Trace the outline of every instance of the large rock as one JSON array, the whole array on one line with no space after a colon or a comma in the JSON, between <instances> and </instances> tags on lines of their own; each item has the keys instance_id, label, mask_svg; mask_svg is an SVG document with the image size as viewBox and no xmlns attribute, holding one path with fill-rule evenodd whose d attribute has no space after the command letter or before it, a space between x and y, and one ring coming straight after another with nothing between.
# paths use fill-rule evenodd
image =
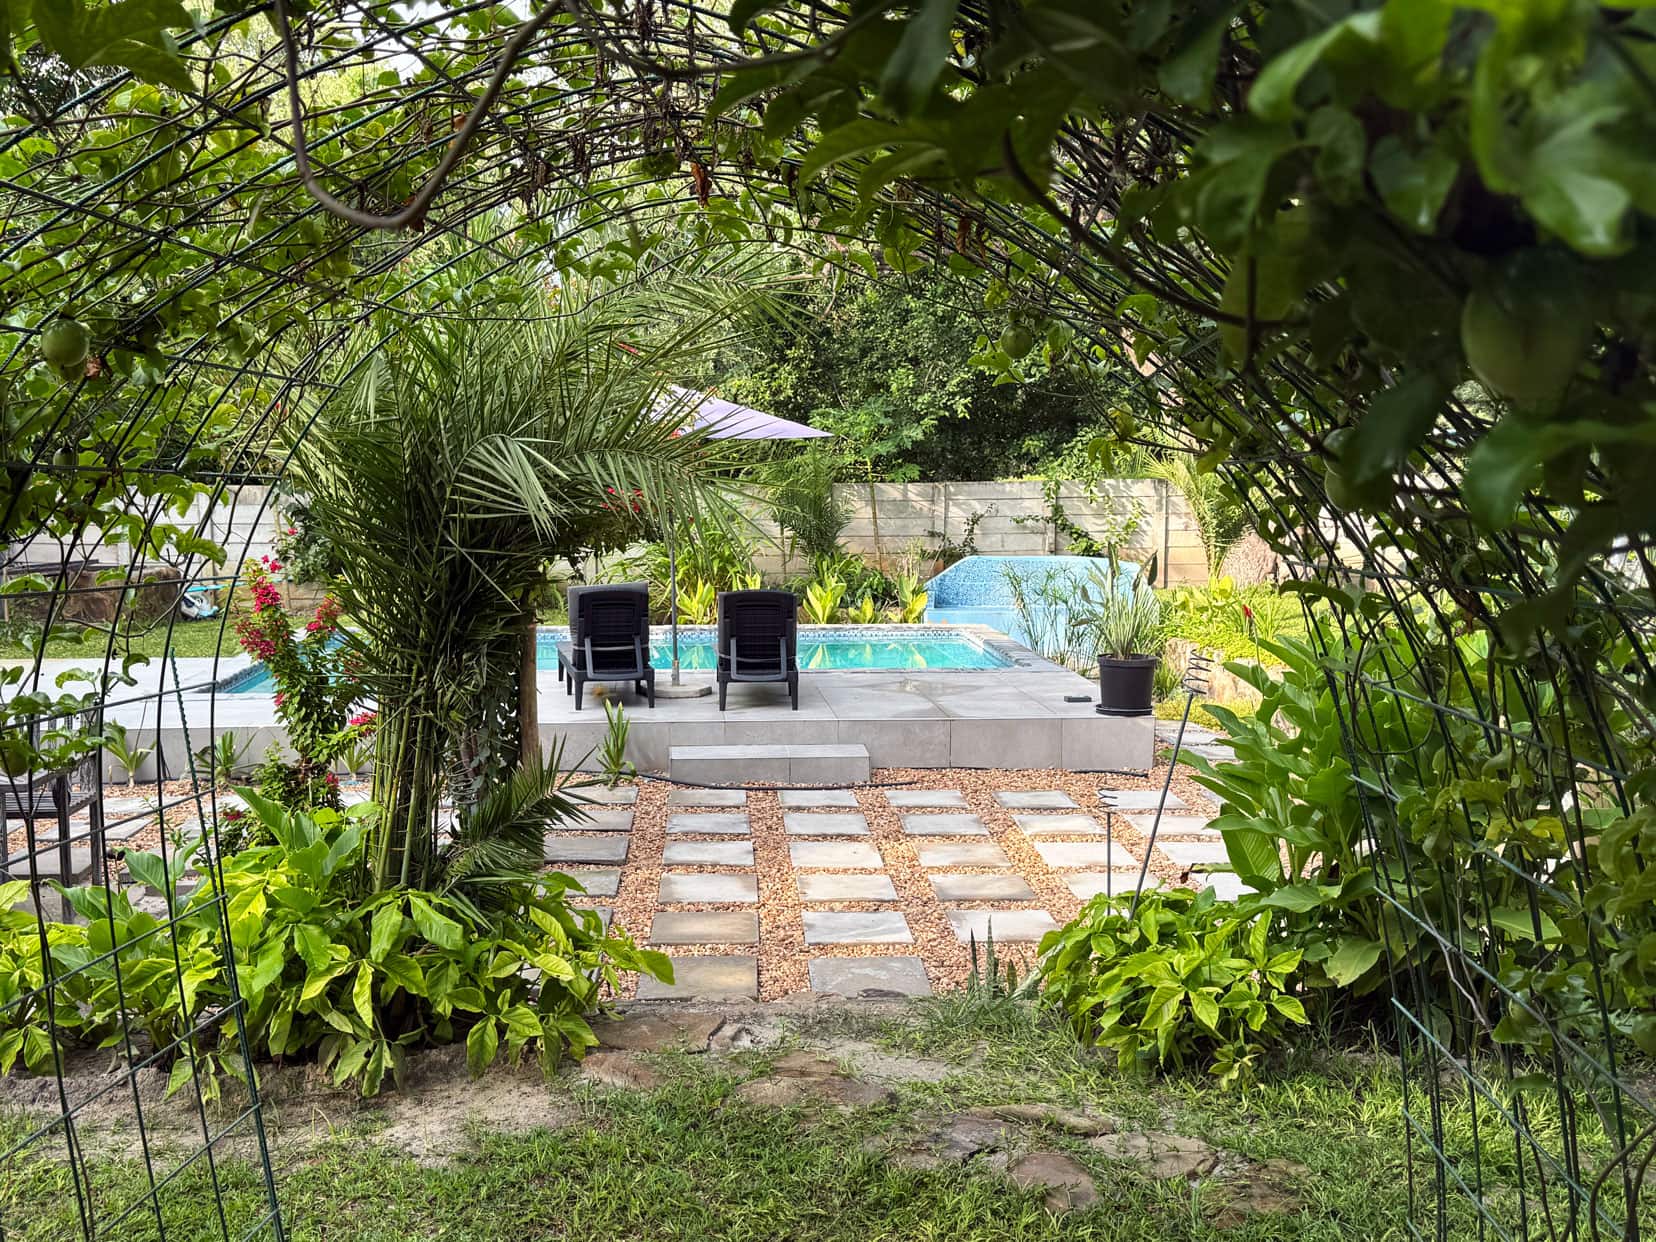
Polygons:
<instances>
[{"instance_id":1,"label":"large rock","mask_svg":"<svg viewBox=\"0 0 1656 1242\"><path fill-rule=\"evenodd\" d=\"M675 1012L662 1014L639 1013L613 1019L600 1019L591 1023L601 1047L608 1049L649 1052L676 1051L701 1052L706 1050L710 1039L723 1024L722 1016L700 1013Z\"/></svg>"},{"instance_id":2,"label":"large rock","mask_svg":"<svg viewBox=\"0 0 1656 1242\"><path fill-rule=\"evenodd\" d=\"M834 1061L807 1050L787 1053L774 1062L771 1073L745 1082L736 1089L737 1098L761 1107L824 1106L844 1108L867 1107L890 1102L895 1096L890 1088L845 1076Z\"/></svg>"},{"instance_id":3,"label":"large rock","mask_svg":"<svg viewBox=\"0 0 1656 1242\"><path fill-rule=\"evenodd\" d=\"M1009 1121L1045 1125L1075 1135L1090 1137L1113 1134L1120 1130L1117 1119L1103 1115L1068 1110L1046 1104L1009 1104L995 1107L992 1111L994 1116Z\"/></svg>"},{"instance_id":4,"label":"large rock","mask_svg":"<svg viewBox=\"0 0 1656 1242\"><path fill-rule=\"evenodd\" d=\"M923 1169L962 1164L983 1152L999 1150L1015 1137L1014 1128L1005 1122L977 1112L921 1118L923 1128L916 1136L889 1149L888 1156L892 1163L906 1168ZM882 1141L873 1139L868 1146L871 1150L885 1147Z\"/></svg>"},{"instance_id":5,"label":"large rock","mask_svg":"<svg viewBox=\"0 0 1656 1242\"><path fill-rule=\"evenodd\" d=\"M1007 1176L1020 1187L1044 1190L1043 1200L1049 1210L1058 1213L1091 1207L1101 1201L1091 1176L1082 1164L1067 1154L1047 1151L1029 1153L1012 1162L1007 1169Z\"/></svg>"},{"instance_id":6,"label":"large rock","mask_svg":"<svg viewBox=\"0 0 1656 1242\"><path fill-rule=\"evenodd\" d=\"M664 1079L660 1073L643 1062L637 1053L625 1051L600 1051L589 1053L581 1063L582 1078L612 1088L643 1091L653 1090L662 1085Z\"/></svg>"},{"instance_id":7,"label":"large rock","mask_svg":"<svg viewBox=\"0 0 1656 1242\"><path fill-rule=\"evenodd\" d=\"M1200 1140L1162 1131L1109 1133L1088 1139L1088 1145L1111 1159L1131 1161L1145 1165L1152 1176L1160 1180L1183 1179L1189 1181L1211 1174L1218 1165L1219 1155L1215 1150Z\"/></svg>"}]
</instances>

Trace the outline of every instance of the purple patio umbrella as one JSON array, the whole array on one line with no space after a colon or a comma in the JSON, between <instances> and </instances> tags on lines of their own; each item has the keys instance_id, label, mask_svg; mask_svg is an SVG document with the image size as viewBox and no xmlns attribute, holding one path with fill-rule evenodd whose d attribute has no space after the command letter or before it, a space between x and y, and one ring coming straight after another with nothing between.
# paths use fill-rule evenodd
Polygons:
<instances>
[{"instance_id":1,"label":"purple patio umbrella","mask_svg":"<svg viewBox=\"0 0 1656 1242\"><path fill-rule=\"evenodd\" d=\"M669 386L664 395L661 410L683 412L686 430L702 431L711 439L769 440L791 440L832 437L832 433L766 413L710 395L677 386ZM679 635L678 631L676 559L671 514L666 525L670 580L670 614L673 650L670 684L677 687L680 683Z\"/></svg>"}]
</instances>

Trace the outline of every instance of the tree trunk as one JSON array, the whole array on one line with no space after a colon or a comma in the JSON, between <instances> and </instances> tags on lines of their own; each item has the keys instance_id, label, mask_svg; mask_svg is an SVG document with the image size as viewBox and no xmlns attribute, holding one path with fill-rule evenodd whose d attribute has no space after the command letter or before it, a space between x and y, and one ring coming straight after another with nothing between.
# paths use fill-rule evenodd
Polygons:
<instances>
[{"instance_id":1,"label":"tree trunk","mask_svg":"<svg viewBox=\"0 0 1656 1242\"><path fill-rule=\"evenodd\" d=\"M539 756L540 746L538 712L537 668L538 640L535 611L532 606L527 609L525 620L520 634L518 684L518 718L520 733L519 768L527 768L532 758Z\"/></svg>"}]
</instances>

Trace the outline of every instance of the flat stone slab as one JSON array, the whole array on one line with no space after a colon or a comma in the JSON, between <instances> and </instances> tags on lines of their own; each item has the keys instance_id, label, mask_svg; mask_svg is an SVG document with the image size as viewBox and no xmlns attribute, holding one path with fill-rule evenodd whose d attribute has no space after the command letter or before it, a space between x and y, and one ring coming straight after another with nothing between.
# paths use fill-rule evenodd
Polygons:
<instances>
[{"instance_id":1,"label":"flat stone slab","mask_svg":"<svg viewBox=\"0 0 1656 1242\"><path fill-rule=\"evenodd\" d=\"M940 901L947 902L976 901L1033 901L1036 895L1022 876L1014 874L937 874L929 877Z\"/></svg>"},{"instance_id":2,"label":"flat stone slab","mask_svg":"<svg viewBox=\"0 0 1656 1242\"><path fill-rule=\"evenodd\" d=\"M918 808L968 808L970 804L960 790L889 789L884 791L888 804L897 809Z\"/></svg>"},{"instance_id":3,"label":"flat stone slab","mask_svg":"<svg viewBox=\"0 0 1656 1242\"><path fill-rule=\"evenodd\" d=\"M913 956L888 957L812 958L809 964L810 987L813 991L855 998L865 993L880 995L927 996L933 992L921 959Z\"/></svg>"},{"instance_id":4,"label":"flat stone slab","mask_svg":"<svg viewBox=\"0 0 1656 1242\"><path fill-rule=\"evenodd\" d=\"M1258 891L1242 881L1241 877L1231 872L1215 872L1202 874L1194 877L1203 887L1212 887L1219 898L1226 900L1234 900L1245 894Z\"/></svg>"},{"instance_id":5,"label":"flat stone slab","mask_svg":"<svg viewBox=\"0 0 1656 1242\"><path fill-rule=\"evenodd\" d=\"M864 842L794 841L789 846L791 861L796 868L835 870L880 870L884 865L877 847Z\"/></svg>"},{"instance_id":6,"label":"flat stone slab","mask_svg":"<svg viewBox=\"0 0 1656 1242\"><path fill-rule=\"evenodd\" d=\"M582 816L571 819L563 826L580 831L594 831L623 832L630 831L633 825L634 813L631 809L586 809Z\"/></svg>"},{"instance_id":7,"label":"flat stone slab","mask_svg":"<svg viewBox=\"0 0 1656 1242\"><path fill-rule=\"evenodd\" d=\"M646 976L640 976L637 997L642 1000L684 999L727 996L756 998L758 991L757 957L747 955L677 957L673 959L675 982L667 984Z\"/></svg>"},{"instance_id":8,"label":"flat stone slab","mask_svg":"<svg viewBox=\"0 0 1656 1242\"><path fill-rule=\"evenodd\" d=\"M1019 810L1056 810L1079 809L1077 804L1067 793L1057 790L1024 790L1020 791L997 791L994 796L998 804L1005 808Z\"/></svg>"},{"instance_id":9,"label":"flat stone slab","mask_svg":"<svg viewBox=\"0 0 1656 1242\"><path fill-rule=\"evenodd\" d=\"M747 805L747 794L744 790L686 788L676 788L670 792L666 805L670 807L734 807Z\"/></svg>"},{"instance_id":10,"label":"flat stone slab","mask_svg":"<svg viewBox=\"0 0 1656 1242\"><path fill-rule=\"evenodd\" d=\"M1049 913L1043 910L1019 910L997 911L973 910L949 910L948 915L958 940L964 944L974 937L979 944L983 944L992 936L996 942L1034 942L1059 926Z\"/></svg>"},{"instance_id":11,"label":"flat stone slab","mask_svg":"<svg viewBox=\"0 0 1656 1242\"><path fill-rule=\"evenodd\" d=\"M1195 867L1230 866L1229 855L1222 840L1182 841L1163 841L1158 837L1156 847L1172 861L1182 867Z\"/></svg>"},{"instance_id":12,"label":"flat stone slab","mask_svg":"<svg viewBox=\"0 0 1656 1242\"><path fill-rule=\"evenodd\" d=\"M636 803L638 792L638 786L619 786L612 788L600 786L588 786L577 788L571 787L565 791L573 797L594 803L615 806L630 806Z\"/></svg>"},{"instance_id":13,"label":"flat stone slab","mask_svg":"<svg viewBox=\"0 0 1656 1242\"><path fill-rule=\"evenodd\" d=\"M928 868L969 867L1011 867L1010 860L998 844L988 840L921 844L916 848L921 866Z\"/></svg>"},{"instance_id":14,"label":"flat stone slab","mask_svg":"<svg viewBox=\"0 0 1656 1242\"><path fill-rule=\"evenodd\" d=\"M748 816L744 813L680 813L669 815L667 830L668 835L747 835L750 831Z\"/></svg>"},{"instance_id":15,"label":"flat stone slab","mask_svg":"<svg viewBox=\"0 0 1656 1242\"><path fill-rule=\"evenodd\" d=\"M1117 790L1105 788L1099 790L1100 800L1113 810L1124 811L1149 810L1153 812L1159 803L1166 809L1184 808L1186 805L1178 795L1169 790L1163 802L1161 790Z\"/></svg>"},{"instance_id":16,"label":"flat stone slab","mask_svg":"<svg viewBox=\"0 0 1656 1242\"><path fill-rule=\"evenodd\" d=\"M859 805L854 793L849 790L780 790L779 801L783 809L822 807L855 808Z\"/></svg>"},{"instance_id":17,"label":"flat stone slab","mask_svg":"<svg viewBox=\"0 0 1656 1242\"><path fill-rule=\"evenodd\" d=\"M1103 893L1112 895L1129 894L1137 889L1139 876L1136 869L1113 871L1081 872L1067 874L1062 878L1075 896L1084 901ZM1144 888L1152 889L1161 887L1161 881L1153 874L1146 874Z\"/></svg>"},{"instance_id":18,"label":"flat stone slab","mask_svg":"<svg viewBox=\"0 0 1656 1242\"><path fill-rule=\"evenodd\" d=\"M620 870L615 868L602 869L573 869L565 872L581 883L587 895L594 896L615 896L618 890Z\"/></svg>"},{"instance_id":19,"label":"flat stone slab","mask_svg":"<svg viewBox=\"0 0 1656 1242\"><path fill-rule=\"evenodd\" d=\"M784 825L786 833L791 836L869 836L869 828L865 817L859 813L832 813L790 812L784 814Z\"/></svg>"},{"instance_id":20,"label":"flat stone slab","mask_svg":"<svg viewBox=\"0 0 1656 1242\"><path fill-rule=\"evenodd\" d=\"M757 944L759 935L758 915L750 912L657 912L652 921L650 941L657 944Z\"/></svg>"},{"instance_id":21,"label":"flat stone slab","mask_svg":"<svg viewBox=\"0 0 1656 1242\"><path fill-rule=\"evenodd\" d=\"M905 815L901 817L904 834L914 836L989 836L988 828L976 814L946 814Z\"/></svg>"},{"instance_id":22,"label":"flat stone slab","mask_svg":"<svg viewBox=\"0 0 1656 1242\"><path fill-rule=\"evenodd\" d=\"M904 915L896 911L864 912L840 912L804 911L803 916L806 945L912 943L913 937Z\"/></svg>"},{"instance_id":23,"label":"flat stone slab","mask_svg":"<svg viewBox=\"0 0 1656 1242\"><path fill-rule=\"evenodd\" d=\"M660 903L758 904L757 878L751 875L666 873L661 877L659 899Z\"/></svg>"},{"instance_id":24,"label":"flat stone slab","mask_svg":"<svg viewBox=\"0 0 1656 1242\"><path fill-rule=\"evenodd\" d=\"M754 862L753 846L750 841L708 841L704 842L672 841L665 844L663 854L663 864L683 866L752 866Z\"/></svg>"},{"instance_id":25,"label":"flat stone slab","mask_svg":"<svg viewBox=\"0 0 1656 1242\"><path fill-rule=\"evenodd\" d=\"M1106 826L1091 815L1077 814L1028 815L1024 814L1014 815L1014 822L1028 837L1042 837L1104 836L1111 835Z\"/></svg>"},{"instance_id":26,"label":"flat stone slab","mask_svg":"<svg viewBox=\"0 0 1656 1242\"><path fill-rule=\"evenodd\" d=\"M1164 838L1192 838L1206 840L1222 840L1221 830L1209 826L1211 821L1206 817L1192 816L1163 815L1158 826L1153 815L1131 815L1126 817L1129 823L1147 836L1155 826L1158 841Z\"/></svg>"},{"instance_id":27,"label":"flat stone slab","mask_svg":"<svg viewBox=\"0 0 1656 1242\"><path fill-rule=\"evenodd\" d=\"M1119 846L1104 841L1090 840L1069 842L1039 841L1035 843L1035 850L1049 866L1058 869L1086 869L1119 870L1138 865L1140 860L1134 858Z\"/></svg>"},{"instance_id":28,"label":"flat stone slab","mask_svg":"<svg viewBox=\"0 0 1656 1242\"><path fill-rule=\"evenodd\" d=\"M626 861L630 840L630 834L619 833L605 836L552 835L545 838L543 848L543 858L550 863L578 862L597 863L622 863Z\"/></svg>"},{"instance_id":29,"label":"flat stone slab","mask_svg":"<svg viewBox=\"0 0 1656 1242\"><path fill-rule=\"evenodd\" d=\"M896 901L897 895L891 878L884 873L839 874L825 873L801 874L796 877L802 900L813 902Z\"/></svg>"}]
</instances>

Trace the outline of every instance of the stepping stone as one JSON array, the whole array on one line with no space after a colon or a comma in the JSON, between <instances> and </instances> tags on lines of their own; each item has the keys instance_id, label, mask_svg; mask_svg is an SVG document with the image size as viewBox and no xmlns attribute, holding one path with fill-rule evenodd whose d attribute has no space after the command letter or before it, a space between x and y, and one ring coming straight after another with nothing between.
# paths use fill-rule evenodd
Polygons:
<instances>
[{"instance_id":1,"label":"stepping stone","mask_svg":"<svg viewBox=\"0 0 1656 1242\"><path fill-rule=\"evenodd\" d=\"M1077 898L1086 901L1101 893L1116 895L1129 894L1138 887L1138 870L1080 872L1067 874L1062 878ZM1145 876L1145 889L1161 888L1161 881L1152 873Z\"/></svg>"},{"instance_id":2,"label":"stepping stone","mask_svg":"<svg viewBox=\"0 0 1656 1242\"><path fill-rule=\"evenodd\" d=\"M746 813L678 813L669 816L667 830L669 835L747 835L749 831L749 821Z\"/></svg>"},{"instance_id":3,"label":"stepping stone","mask_svg":"<svg viewBox=\"0 0 1656 1242\"><path fill-rule=\"evenodd\" d=\"M913 956L813 958L809 964L810 987L812 991L854 998L866 993L893 994L904 996L928 996L933 992L921 959Z\"/></svg>"},{"instance_id":4,"label":"stepping stone","mask_svg":"<svg viewBox=\"0 0 1656 1242\"><path fill-rule=\"evenodd\" d=\"M150 803L142 798L126 798L116 799L104 798L103 809L106 821L144 813L150 809Z\"/></svg>"},{"instance_id":5,"label":"stepping stone","mask_svg":"<svg viewBox=\"0 0 1656 1242\"><path fill-rule=\"evenodd\" d=\"M758 914L749 912L657 912L652 921L650 941L655 944L757 944L759 936Z\"/></svg>"},{"instance_id":6,"label":"stepping stone","mask_svg":"<svg viewBox=\"0 0 1656 1242\"><path fill-rule=\"evenodd\" d=\"M784 814L784 824L787 834L793 836L869 836L869 828L865 817L859 813L805 813L793 812Z\"/></svg>"},{"instance_id":7,"label":"stepping stone","mask_svg":"<svg viewBox=\"0 0 1656 1242\"><path fill-rule=\"evenodd\" d=\"M976 814L929 814L925 815L905 815L901 817L904 834L914 836L989 836L988 829Z\"/></svg>"},{"instance_id":8,"label":"stepping stone","mask_svg":"<svg viewBox=\"0 0 1656 1242\"><path fill-rule=\"evenodd\" d=\"M1199 816L1172 816L1164 814L1158 826L1153 815L1133 815L1125 817L1134 827L1147 836L1155 826L1158 841L1164 838L1191 838L1209 840L1223 840L1222 831L1209 826L1210 819Z\"/></svg>"},{"instance_id":9,"label":"stepping stone","mask_svg":"<svg viewBox=\"0 0 1656 1242\"><path fill-rule=\"evenodd\" d=\"M1014 821L1025 834L1032 837L1085 836L1112 836L1106 826L1090 815L1080 814L1054 814L1050 815L1014 815Z\"/></svg>"},{"instance_id":10,"label":"stepping stone","mask_svg":"<svg viewBox=\"0 0 1656 1242\"><path fill-rule=\"evenodd\" d=\"M891 878L884 874L841 874L821 873L796 876L802 900L811 902L896 901L897 895Z\"/></svg>"},{"instance_id":11,"label":"stepping stone","mask_svg":"<svg viewBox=\"0 0 1656 1242\"><path fill-rule=\"evenodd\" d=\"M900 809L917 808L966 808L970 805L963 794L957 790L889 789L885 791L886 800L892 807Z\"/></svg>"},{"instance_id":12,"label":"stepping stone","mask_svg":"<svg viewBox=\"0 0 1656 1242\"><path fill-rule=\"evenodd\" d=\"M676 788L669 794L666 805L670 807L729 807L744 806L748 803L746 790Z\"/></svg>"},{"instance_id":13,"label":"stepping stone","mask_svg":"<svg viewBox=\"0 0 1656 1242\"><path fill-rule=\"evenodd\" d=\"M634 813L630 808L619 810L586 810L583 816L572 817L564 826L573 829L583 831L610 831L623 832L630 831L633 824Z\"/></svg>"},{"instance_id":14,"label":"stepping stone","mask_svg":"<svg viewBox=\"0 0 1656 1242\"><path fill-rule=\"evenodd\" d=\"M1120 870L1137 866L1139 860L1132 857L1118 845L1101 841L1061 842L1040 841L1035 843L1035 850L1049 866L1059 869L1087 869Z\"/></svg>"},{"instance_id":15,"label":"stepping stone","mask_svg":"<svg viewBox=\"0 0 1656 1242\"><path fill-rule=\"evenodd\" d=\"M1158 838L1156 845L1170 860L1181 867L1230 867L1229 855L1223 841L1163 841Z\"/></svg>"},{"instance_id":16,"label":"stepping stone","mask_svg":"<svg viewBox=\"0 0 1656 1242\"><path fill-rule=\"evenodd\" d=\"M669 873L662 875L659 892L659 903L758 904L757 879L754 875Z\"/></svg>"},{"instance_id":17,"label":"stepping stone","mask_svg":"<svg viewBox=\"0 0 1656 1242\"><path fill-rule=\"evenodd\" d=\"M565 872L582 884L588 896L615 896L618 890L620 875L619 869L587 869L585 870L570 870ZM578 900L580 894L574 894L571 899Z\"/></svg>"},{"instance_id":18,"label":"stepping stone","mask_svg":"<svg viewBox=\"0 0 1656 1242\"><path fill-rule=\"evenodd\" d=\"M673 959L675 981L668 984L647 976L640 976L637 997L641 1000L691 999L698 997L731 997L756 998L758 991L757 958L747 955L677 957Z\"/></svg>"},{"instance_id":19,"label":"stepping stone","mask_svg":"<svg viewBox=\"0 0 1656 1242\"><path fill-rule=\"evenodd\" d=\"M949 910L948 915L959 942L966 943L974 937L979 944L985 943L992 933L994 941L1002 943L1021 942L1035 942L1048 932L1058 927L1057 922L1045 910L973 911Z\"/></svg>"},{"instance_id":20,"label":"stepping stone","mask_svg":"<svg viewBox=\"0 0 1656 1242\"><path fill-rule=\"evenodd\" d=\"M1178 795L1169 790L1162 802L1162 790L1123 790L1099 789L1100 800L1111 809L1119 811L1155 810L1159 803L1166 809L1184 808L1186 805Z\"/></svg>"},{"instance_id":21,"label":"stepping stone","mask_svg":"<svg viewBox=\"0 0 1656 1242\"><path fill-rule=\"evenodd\" d=\"M1079 809L1077 804L1066 792L1055 790L1028 790L1024 791L997 791L994 796L999 805L1005 808L1020 810L1068 810Z\"/></svg>"},{"instance_id":22,"label":"stepping stone","mask_svg":"<svg viewBox=\"0 0 1656 1242\"><path fill-rule=\"evenodd\" d=\"M785 809L795 808L828 807L857 808L859 804L853 792L849 790L780 790L779 795L780 805Z\"/></svg>"},{"instance_id":23,"label":"stepping stone","mask_svg":"<svg viewBox=\"0 0 1656 1242\"><path fill-rule=\"evenodd\" d=\"M106 826L104 833L106 842L116 842L129 840L150 826L154 823L153 817L136 818L128 823Z\"/></svg>"},{"instance_id":24,"label":"stepping stone","mask_svg":"<svg viewBox=\"0 0 1656 1242\"><path fill-rule=\"evenodd\" d=\"M576 862L599 863L622 863L626 861L630 840L629 834L620 833L606 836L577 836L565 835L547 836L544 841L543 856L545 861L551 863Z\"/></svg>"},{"instance_id":25,"label":"stepping stone","mask_svg":"<svg viewBox=\"0 0 1656 1242\"><path fill-rule=\"evenodd\" d=\"M853 870L879 870L884 866L879 852L874 845L862 842L796 841L789 844L790 855L793 866L803 869Z\"/></svg>"},{"instance_id":26,"label":"stepping stone","mask_svg":"<svg viewBox=\"0 0 1656 1242\"><path fill-rule=\"evenodd\" d=\"M912 943L913 938L903 913L895 911L871 912L839 912L805 911L803 915L806 945Z\"/></svg>"},{"instance_id":27,"label":"stepping stone","mask_svg":"<svg viewBox=\"0 0 1656 1242\"><path fill-rule=\"evenodd\" d=\"M1212 887L1219 898L1225 900L1235 900L1246 894L1252 893L1257 891L1232 872L1207 872L1191 876L1199 887Z\"/></svg>"},{"instance_id":28,"label":"stepping stone","mask_svg":"<svg viewBox=\"0 0 1656 1242\"><path fill-rule=\"evenodd\" d=\"M1033 901L1036 895L1022 876L1014 874L937 874L929 877L940 901L947 902L982 901Z\"/></svg>"},{"instance_id":29,"label":"stepping stone","mask_svg":"<svg viewBox=\"0 0 1656 1242\"><path fill-rule=\"evenodd\" d=\"M667 842L663 852L663 862L667 865L692 866L754 866L753 845L747 841L710 841L706 842Z\"/></svg>"},{"instance_id":30,"label":"stepping stone","mask_svg":"<svg viewBox=\"0 0 1656 1242\"><path fill-rule=\"evenodd\" d=\"M619 806L632 806L637 802L638 786L618 786L610 789L600 785L580 787L567 787L565 791L575 798L602 805Z\"/></svg>"},{"instance_id":31,"label":"stepping stone","mask_svg":"<svg viewBox=\"0 0 1656 1242\"><path fill-rule=\"evenodd\" d=\"M993 867L1010 868L1010 861L1000 846L991 841L971 841L954 843L922 844L917 847L921 866L928 868L965 867Z\"/></svg>"}]
</instances>

